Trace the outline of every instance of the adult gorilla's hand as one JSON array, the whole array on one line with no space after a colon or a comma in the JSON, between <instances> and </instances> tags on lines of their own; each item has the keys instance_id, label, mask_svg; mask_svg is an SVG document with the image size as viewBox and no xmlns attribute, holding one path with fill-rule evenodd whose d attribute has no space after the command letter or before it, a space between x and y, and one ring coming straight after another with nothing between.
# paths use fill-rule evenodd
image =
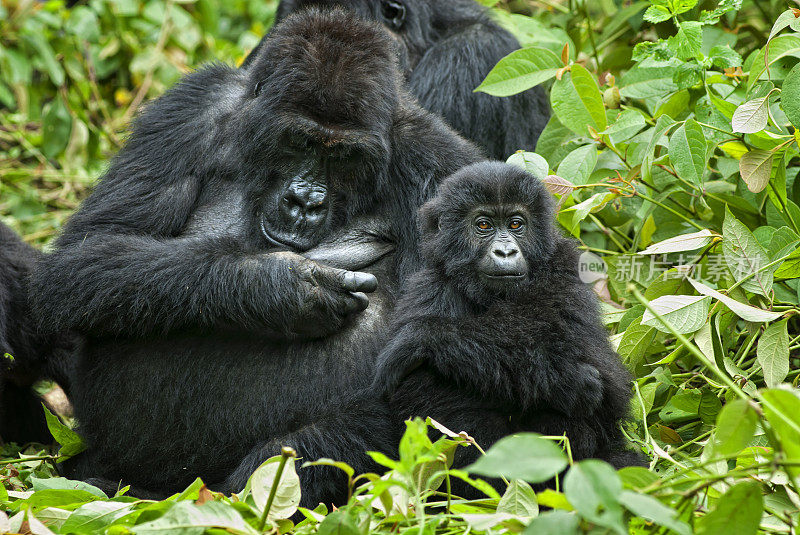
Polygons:
<instances>
[{"instance_id":1,"label":"adult gorilla's hand","mask_svg":"<svg viewBox=\"0 0 800 535\"><path fill-rule=\"evenodd\" d=\"M284 256L286 264L285 284L289 285L282 294L290 297L283 307L284 311L281 329L288 339L307 339L322 338L338 331L356 314L366 309L370 303L366 294L377 290L377 278L369 273L351 271L327 266L293 253L274 253Z\"/></svg>"}]
</instances>

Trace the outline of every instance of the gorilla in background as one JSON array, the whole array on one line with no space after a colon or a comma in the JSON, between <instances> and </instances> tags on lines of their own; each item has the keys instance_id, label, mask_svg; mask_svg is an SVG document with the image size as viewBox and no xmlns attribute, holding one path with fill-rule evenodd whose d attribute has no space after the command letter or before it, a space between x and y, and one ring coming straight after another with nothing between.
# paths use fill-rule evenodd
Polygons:
<instances>
[{"instance_id":1,"label":"gorilla in background","mask_svg":"<svg viewBox=\"0 0 800 535\"><path fill-rule=\"evenodd\" d=\"M93 192L67 224L52 253L33 274L34 301L43 325L82 332L85 340L78 352L72 402L89 450L75 459L72 474L112 491L121 482L133 485L137 495L179 491L200 475L214 490L240 492L254 468L288 444L306 459L330 457L346 461L362 472L373 468L365 450L387 451L390 418L381 405L357 403L355 393L372 384L376 355L386 339L385 327L403 276L418 266L418 240L413 215L441 180L465 164L481 160L481 152L403 92L392 39L380 25L355 19L342 10L311 10L289 17L274 29L246 70L217 64L193 72L142 111L127 142ZM304 505L347 501L346 479L334 468L315 467L300 470Z\"/></svg>"},{"instance_id":2,"label":"gorilla in background","mask_svg":"<svg viewBox=\"0 0 800 535\"><path fill-rule=\"evenodd\" d=\"M561 237L554 228L551 197L537 178L515 167L496 162L482 162L466 167L444 181L437 196L420 208L421 245L425 268L411 276L397 305L393 337L379 356L375 389L386 393L397 428L410 416L431 417L455 431L467 431L485 448L506 435L529 430L548 435L567 435L575 458L599 457L618 467L641 463L636 453L625 451L619 425L627 413L631 389L629 375L611 346L598 314L596 299L589 286L578 280L578 253L573 241ZM463 467L477 459L475 448L458 448L453 466ZM474 497L476 490L457 480L456 495Z\"/></svg>"},{"instance_id":3,"label":"gorilla in background","mask_svg":"<svg viewBox=\"0 0 800 535\"><path fill-rule=\"evenodd\" d=\"M532 150L550 115L548 98L543 88L537 87L506 99L473 92L500 59L520 47L517 39L490 19L486 9L473 0L281 0L276 16L277 21L310 5L327 6L336 5L348 8L364 18L377 21L389 29L402 48L402 65L408 87L423 108L439 114L455 129L484 148L491 157L504 160L515 151L522 149ZM244 62L244 69L253 61L262 45L261 43Z\"/></svg>"},{"instance_id":4,"label":"gorilla in background","mask_svg":"<svg viewBox=\"0 0 800 535\"><path fill-rule=\"evenodd\" d=\"M0 438L4 442L16 442L22 444L29 442L51 443L52 438L47 428L42 407L42 399L31 390L34 383L43 379L54 380L68 392L70 385L68 375L71 341L67 335L57 334L45 336L38 333L29 307L28 296L28 278L34 263L41 255L38 251L24 243L14 231L0 223L0 359ZM13 359L4 358L5 353L11 355Z\"/></svg>"}]
</instances>

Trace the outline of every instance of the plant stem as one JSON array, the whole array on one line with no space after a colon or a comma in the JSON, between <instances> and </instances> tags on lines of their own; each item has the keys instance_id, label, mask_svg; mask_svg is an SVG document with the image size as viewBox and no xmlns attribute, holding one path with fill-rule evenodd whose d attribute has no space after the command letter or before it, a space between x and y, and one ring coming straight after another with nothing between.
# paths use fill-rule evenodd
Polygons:
<instances>
[{"instance_id":1,"label":"plant stem","mask_svg":"<svg viewBox=\"0 0 800 535\"><path fill-rule=\"evenodd\" d=\"M259 531L263 533L267 521L268 515L275 497L281 477L288 459L296 457L296 451L289 447L283 447L281 453L281 457L277 471L263 512L259 524Z\"/></svg>"}]
</instances>

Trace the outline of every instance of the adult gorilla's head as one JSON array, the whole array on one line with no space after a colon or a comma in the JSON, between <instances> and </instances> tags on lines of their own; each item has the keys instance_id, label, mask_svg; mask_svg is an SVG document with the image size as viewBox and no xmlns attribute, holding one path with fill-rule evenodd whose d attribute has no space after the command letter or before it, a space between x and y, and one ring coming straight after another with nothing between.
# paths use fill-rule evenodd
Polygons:
<instances>
[{"instance_id":1,"label":"adult gorilla's head","mask_svg":"<svg viewBox=\"0 0 800 535\"><path fill-rule=\"evenodd\" d=\"M553 222L553 212L551 196L536 177L519 168L498 162L487 161L474 164L463 168L446 179L441 185L437 196L422 207L419 212L423 256L428 266L444 275L443 279L451 282L471 298L484 302L498 296L506 296L535 278L539 269L546 269L558 238Z\"/></svg>"},{"instance_id":2,"label":"adult gorilla's head","mask_svg":"<svg viewBox=\"0 0 800 535\"><path fill-rule=\"evenodd\" d=\"M378 194L386 178L390 157L391 129L400 100L396 47L387 32L378 24L352 24L352 16L341 10L314 10L289 17L273 30L245 72L247 98L244 105L242 146L248 169L256 169L257 176L250 177L257 194L255 214L263 234L271 244L304 251L319 243L331 230L379 202Z\"/></svg>"},{"instance_id":3,"label":"adult gorilla's head","mask_svg":"<svg viewBox=\"0 0 800 535\"><path fill-rule=\"evenodd\" d=\"M434 40L432 33L436 31L433 23L433 16L436 11L435 2L414 0L281 0L275 19L279 22L291 14L308 7L342 7L358 15L363 19L379 23L391 31L394 38L401 45L399 49L401 69L408 70L413 68ZM458 0L446 0L454 10L475 8L465 3L462 7Z\"/></svg>"}]
</instances>

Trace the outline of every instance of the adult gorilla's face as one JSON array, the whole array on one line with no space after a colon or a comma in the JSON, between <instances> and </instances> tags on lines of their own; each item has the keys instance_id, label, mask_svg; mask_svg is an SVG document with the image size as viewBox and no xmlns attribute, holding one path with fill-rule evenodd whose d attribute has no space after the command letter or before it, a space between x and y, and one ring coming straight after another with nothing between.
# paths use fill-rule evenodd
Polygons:
<instances>
[{"instance_id":1,"label":"adult gorilla's face","mask_svg":"<svg viewBox=\"0 0 800 535\"><path fill-rule=\"evenodd\" d=\"M255 202L257 224L269 244L304 251L318 244L330 231L377 202L381 183L385 179L390 155L389 135L398 101L398 73L391 40L379 26L360 26L354 30L343 11L335 10L312 18L289 17L275 29L246 74L248 95L243 116L243 153L259 175L250 179L257 191Z\"/></svg>"}]
</instances>

